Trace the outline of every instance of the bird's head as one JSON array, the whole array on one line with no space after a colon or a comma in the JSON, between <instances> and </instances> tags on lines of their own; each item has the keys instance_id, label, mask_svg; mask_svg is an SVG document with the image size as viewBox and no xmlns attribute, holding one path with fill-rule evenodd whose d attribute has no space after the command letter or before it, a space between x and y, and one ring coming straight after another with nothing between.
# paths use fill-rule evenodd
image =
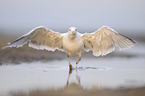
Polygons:
<instances>
[{"instance_id":1,"label":"bird's head","mask_svg":"<svg viewBox=\"0 0 145 96\"><path fill-rule=\"evenodd\" d=\"M76 37L77 33L77 28L73 27L70 27L68 31L68 34L69 38L74 39Z\"/></svg>"}]
</instances>

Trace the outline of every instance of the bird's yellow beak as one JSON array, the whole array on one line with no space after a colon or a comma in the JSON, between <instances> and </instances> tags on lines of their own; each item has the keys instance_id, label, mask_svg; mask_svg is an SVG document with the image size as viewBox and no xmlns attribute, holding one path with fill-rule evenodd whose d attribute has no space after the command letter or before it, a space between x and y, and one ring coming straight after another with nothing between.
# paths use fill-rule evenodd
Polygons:
<instances>
[{"instance_id":1,"label":"bird's yellow beak","mask_svg":"<svg viewBox=\"0 0 145 96\"><path fill-rule=\"evenodd\" d=\"M72 31L72 34L75 35L76 35L75 31Z\"/></svg>"}]
</instances>

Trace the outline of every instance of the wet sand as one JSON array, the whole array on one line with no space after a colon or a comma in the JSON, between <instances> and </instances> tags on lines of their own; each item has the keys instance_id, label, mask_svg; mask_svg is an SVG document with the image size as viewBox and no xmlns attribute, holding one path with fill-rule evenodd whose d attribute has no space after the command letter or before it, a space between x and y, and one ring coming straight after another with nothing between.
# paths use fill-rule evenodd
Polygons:
<instances>
[{"instance_id":1,"label":"wet sand","mask_svg":"<svg viewBox=\"0 0 145 96\"><path fill-rule=\"evenodd\" d=\"M2 79L0 80L1 84L0 91L0 96L87 96L89 95L94 96L98 95L99 96L145 96L145 76L144 78L145 70L145 52L143 51L145 47L145 43L141 43L137 44L134 48L124 51L118 52L120 51L114 52L104 57L99 57L99 58L92 56L91 52L83 54L82 60L79 64L78 68L79 69L74 69L72 73L69 73L68 65L68 61L65 53L57 51L53 53L54 52L49 52L45 50L41 51L36 50L31 48L28 48L27 45L21 48L8 48L4 50L1 49L8 41L15 40L12 38L0 38L0 76ZM76 68L75 62L76 58L71 56L71 61L74 67Z\"/></svg>"},{"instance_id":2,"label":"wet sand","mask_svg":"<svg viewBox=\"0 0 145 96\"><path fill-rule=\"evenodd\" d=\"M145 91L144 90L145 90L144 86L143 88L134 88L134 89L122 89L122 90L95 90L95 89L92 89L92 90L79 90L79 88L75 87L73 89L71 88L71 90L73 90L73 91L71 91L71 92L69 91L70 89L69 88L66 88L64 90L58 90L58 91L52 89L52 90L43 90L42 92L41 90L35 90L35 91L32 91L27 94L28 93L20 92L20 93L11 93L11 96L90 96L91 95L91 96L144 96L145 95ZM71 85L71 86L75 86L75 85ZM74 91L73 89L75 89Z\"/></svg>"}]
</instances>

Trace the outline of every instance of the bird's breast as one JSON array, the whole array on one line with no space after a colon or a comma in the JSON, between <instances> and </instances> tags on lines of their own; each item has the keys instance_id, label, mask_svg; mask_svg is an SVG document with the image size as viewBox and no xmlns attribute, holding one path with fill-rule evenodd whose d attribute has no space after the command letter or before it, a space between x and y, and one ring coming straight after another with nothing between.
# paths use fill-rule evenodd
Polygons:
<instances>
[{"instance_id":1,"label":"bird's breast","mask_svg":"<svg viewBox=\"0 0 145 96\"><path fill-rule=\"evenodd\" d=\"M69 55L74 56L78 56L78 55L82 53L80 52L82 52L84 48L84 44L81 38L82 37L78 37L74 39L69 39L68 37L64 37L63 40L63 47L65 52Z\"/></svg>"}]
</instances>

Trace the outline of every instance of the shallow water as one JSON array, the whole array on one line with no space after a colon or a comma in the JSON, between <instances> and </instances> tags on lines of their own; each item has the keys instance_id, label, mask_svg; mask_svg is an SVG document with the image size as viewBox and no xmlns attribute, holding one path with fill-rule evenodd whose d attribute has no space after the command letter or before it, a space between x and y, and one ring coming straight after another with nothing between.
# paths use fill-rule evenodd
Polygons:
<instances>
[{"instance_id":1,"label":"shallow water","mask_svg":"<svg viewBox=\"0 0 145 96\"><path fill-rule=\"evenodd\" d=\"M67 59L61 60L43 61L39 61L28 63L23 63L16 65L11 64L5 65L0 66L0 96L16 96L16 93L21 93L28 94L36 90L46 90L48 91L53 89L54 90L68 90L73 93L73 90L100 90L109 89L130 88L137 88L145 86L145 75L144 77L145 71L145 51L142 50L145 48L143 44L138 44L140 45L126 51L122 51L120 54L127 53L125 54L129 54L131 53L136 55L131 57L127 57L97 58L91 58L83 57L81 62L76 66L75 63L75 59L71 60L71 61L73 65L73 70L71 73L69 72L68 63ZM28 95L23 95L26 96L30 96ZM118 53L115 54L119 54L119 52Z\"/></svg>"}]
</instances>

